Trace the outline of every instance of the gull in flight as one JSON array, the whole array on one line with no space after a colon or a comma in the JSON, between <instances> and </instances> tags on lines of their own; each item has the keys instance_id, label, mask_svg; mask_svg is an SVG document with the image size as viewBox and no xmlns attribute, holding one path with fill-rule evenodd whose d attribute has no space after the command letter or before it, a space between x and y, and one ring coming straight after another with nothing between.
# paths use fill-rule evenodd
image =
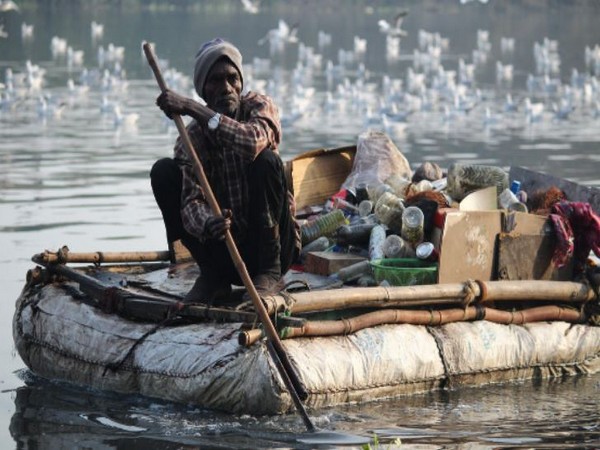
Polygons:
<instances>
[{"instance_id":1,"label":"gull in flight","mask_svg":"<svg viewBox=\"0 0 600 450\"><path fill-rule=\"evenodd\" d=\"M14 1L10 0L0 0L0 12L16 11L18 12L19 11L19 7L18 6Z\"/></svg>"},{"instance_id":2,"label":"gull in flight","mask_svg":"<svg viewBox=\"0 0 600 450\"><path fill-rule=\"evenodd\" d=\"M406 31L402 30L401 27L404 17L408 14L408 10L403 10L398 13L394 19L393 24L391 24L387 21L383 19L379 20L378 24L380 32L389 36L399 37L403 37L407 36Z\"/></svg>"},{"instance_id":3,"label":"gull in flight","mask_svg":"<svg viewBox=\"0 0 600 450\"><path fill-rule=\"evenodd\" d=\"M243 7L245 11L251 14L256 14L259 12L260 4L260 0L241 0Z\"/></svg>"},{"instance_id":4,"label":"gull in flight","mask_svg":"<svg viewBox=\"0 0 600 450\"><path fill-rule=\"evenodd\" d=\"M262 45L268 42L270 46L270 54L282 53L284 50L287 43L298 43L298 38L297 34L298 28L298 23L290 27L285 21L280 19L277 28L269 30L265 36L258 41L258 45Z\"/></svg>"}]
</instances>

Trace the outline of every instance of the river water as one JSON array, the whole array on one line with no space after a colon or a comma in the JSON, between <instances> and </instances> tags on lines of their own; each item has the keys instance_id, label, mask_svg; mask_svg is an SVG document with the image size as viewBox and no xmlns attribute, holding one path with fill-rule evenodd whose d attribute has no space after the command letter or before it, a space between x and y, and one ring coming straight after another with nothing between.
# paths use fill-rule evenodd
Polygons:
<instances>
[{"instance_id":1,"label":"river water","mask_svg":"<svg viewBox=\"0 0 600 450\"><path fill-rule=\"evenodd\" d=\"M84 390L36 379L26 369L13 347L11 327L14 305L34 253L67 245L73 251L166 250L162 221L149 187L148 171L155 159L169 155L177 132L153 104L158 90L139 48L144 39L155 43L158 56L170 67L168 82L172 88L193 95L189 77L198 44L218 35L237 43L245 58L246 88L271 94L280 106L284 123L283 159L314 148L350 145L367 127L386 130L414 167L427 159L446 167L452 162L472 162L502 166L520 165L592 186L600 187L599 108L600 40L600 4L596 1L498 0L463 2L459 0L402 2L409 11L401 26L408 34L399 41L387 41L377 25L381 18L391 22L400 9L394 2L324 0L285 2L263 0L256 15L244 10L241 2L230 0L210 2L148 2L123 0L78 2L19 1L19 11L0 11L0 84L0 280L3 287L0 350L0 439L4 447L35 448L292 448L304 425L297 415L263 418L225 415L139 397L127 397ZM318 426L368 435L375 433L385 442L400 436L403 448L537 448L592 447L600 445L600 376L594 376L453 390L383 402L310 412ZM290 26L297 24L297 42L258 42L282 20ZM544 107L543 114L526 113L525 98ZM104 24L104 36L91 36L91 21ZM22 23L33 25L33 37L22 36ZM507 107L507 93L515 100L516 112ZM62 52L61 43L52 37L64 39L72 51ZM360 51L362 38L366 40L366 52Z\"/></svg>"}]
</instances>

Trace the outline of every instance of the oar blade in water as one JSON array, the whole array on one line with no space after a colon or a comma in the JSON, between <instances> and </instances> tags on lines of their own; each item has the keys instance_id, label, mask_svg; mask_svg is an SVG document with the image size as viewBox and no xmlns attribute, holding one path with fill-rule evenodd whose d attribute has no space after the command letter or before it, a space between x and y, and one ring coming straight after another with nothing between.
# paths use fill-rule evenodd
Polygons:
<instances>
[{"instance_id":1,"label":"oar blade in water","mask_svg":"<svg viewBox=\"0 0 600 450\"><path fill-rule=\"evenodd\" d=\"M322 430L318 430L311 433L306 433L296 440L297 442L312 445L362 445L371 443L371 438L364 436L355 435L347 433Z\"/></svg>"}]
</instances>

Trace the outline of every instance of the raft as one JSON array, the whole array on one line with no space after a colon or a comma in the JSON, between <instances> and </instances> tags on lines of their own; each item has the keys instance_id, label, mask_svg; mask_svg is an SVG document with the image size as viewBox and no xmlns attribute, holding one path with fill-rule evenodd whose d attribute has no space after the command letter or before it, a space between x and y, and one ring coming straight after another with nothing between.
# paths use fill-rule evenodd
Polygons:
<instances>
[{"instance_id":1,"label":"raft","mask_svg":"<svg viewBox=\"0 0 600 450\"><path fill-rule=\"evenodd\" d=\"M39 376L103 390L142 395L235 413L276 414L293 410L293 403L262 340L247 348L238 344L242 323L202 323L167 325L129 320L81 301L77 283L63 282L26 287L17 302L13 331L16 347L27 367ZM600 370L600 327L559 321L506 325L480 320L434 326L391 324L369 327L348 335L284 339L282 343L308 396L304 404L311 408L378 400L450 387L595 373ZM125 278L153 289L175 292L192 285L195 267L188 267L184 279L171 282L168 266L139 274L140 266L132 266L130 274L112 274L117 284ZM88 273L107 278L111 268L85 268Z\"/></svg>"},{"instance_id":2,"label":"raft","mask_svg":"<svg viewBox=\"0 0 600 450\"><path fill-rule=\"evenodd\" d=\"M412 394L484 384L598 373L600 369L600 330L589 317L599 309L597 293L589 284L554 279L563 273L511 265L518 249L548 246L537 221L533 224L521 218L501 222L494 211L487 215L467 215L467 220L486 220L485 225L509 222L518 233L495 232L504 237L505 254L491 256L496 272L488 267L480 245L484 236L463 236L461 262L447 249L441 252L439 284L418 286L333 286L331 277L290 270L285 279L297 287L262 300L276 327L305 406L315 408L387 399ZM170 252L112 254L99 252L78 257L64 249L55 254L46 252L33 258L38 265L29 272L27 282L16 303L12 332L17 351L28 368L40 377L103 390L151 397L234 413L277 414L294 410L294 401L260 331L260 323L251 307L238 307L243 289L234 289L231 306L185 305L180 301L199 274L195 263L177 258ZM318 203L337 191L353 167L354 147L332 151L320 150L302 155L285 166L300 209ZM477 272L473 278L455 270L457 265L467 271L471 247L476 253ZM443 233L460 235L461 214ZM597 204L597 192L587 190L583 193ZM543 281L527 277L533 273L543 276ZM307 293L297 285L312 288Z\"/></svg>"}]
</instances>

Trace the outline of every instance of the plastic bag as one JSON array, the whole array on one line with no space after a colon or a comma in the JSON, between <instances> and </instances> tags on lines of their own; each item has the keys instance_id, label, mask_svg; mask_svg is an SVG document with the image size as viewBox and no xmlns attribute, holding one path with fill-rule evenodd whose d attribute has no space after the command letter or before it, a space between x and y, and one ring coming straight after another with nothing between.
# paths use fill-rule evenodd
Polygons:
<instances>
[{"instance_id":1,"label":"plastic bag","mask_svg":"<svg viewBox=\"0 0 600 450\"><path fill-rule=\"evenodd\" d=\"M383 183L390 175L395 174L399 175L409 180L412 178L412 172L408 161L392 141L391 138L382 132L373 130L367 130L359 135L357 145L357 150L354 161L352 170L341 187L353 192L359 186L363 185L372 187Z\"/></svg>"}]
</instances>

